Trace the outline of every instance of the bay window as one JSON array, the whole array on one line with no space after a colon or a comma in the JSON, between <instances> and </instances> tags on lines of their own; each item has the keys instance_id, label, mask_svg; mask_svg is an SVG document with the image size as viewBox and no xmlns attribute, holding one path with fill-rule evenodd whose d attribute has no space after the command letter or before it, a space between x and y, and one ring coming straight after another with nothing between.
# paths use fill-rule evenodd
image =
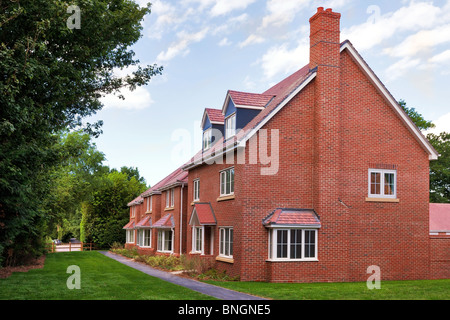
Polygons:
<instances>
[{"instance_id":1,"label":"bay window","mask_svg":"<svg viewBox=\"0 0 450 320\"><path fill-rule=\"evenodd\" d=\"M196 226L191 230L193 230L192 245L192 252L197 253L201 253L203 254L204 231L204 227L202 226Z\"/></svg>"},{"instance_id":2,"label":"bay window","mask_svg":"<svg viewBox=\"0 0 450 320\"><path fill-rule=\"evenodd\" d=\"M318 233L316 229L301 229L297 228L283 229L274 228L269 230L269 259L273 261L313 261L317 260L317 235Z\"/></svg>"},{"instance_id":3,"label":"bay window","mask_svg":"<svg viewBox=\"0 0 450 320\"><path fill-rule=\"evenodd\" d=\"M158 231L158 236L157 251L162 252L173 252L173 231L170 229L163 229Z\"/></svg>"}]
</instances>

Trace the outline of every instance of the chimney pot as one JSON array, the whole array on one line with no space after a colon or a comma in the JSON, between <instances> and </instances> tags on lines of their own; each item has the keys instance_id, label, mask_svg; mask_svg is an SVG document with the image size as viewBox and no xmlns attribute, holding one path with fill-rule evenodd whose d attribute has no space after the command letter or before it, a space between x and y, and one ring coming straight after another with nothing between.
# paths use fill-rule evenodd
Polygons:
<instances>
[{"instance_id":1,"label":"chimney pot","mask_svg":"<svg viewBox=\"0 0 450 320\"><path fill-rule=\"evenodd\" d=\"M322 12L324 9L324 7L318 7L317 10L317 12Z\"/></svg>"},{"instance_id":2,"label":"chimney pot","mask_svg":"<svg viewBox=\"0 0 450 320\"><path fill-rule=\"evenodd\" d=\"M332 12L332 8L329 8L325 10L328 12Z\"/></svg>"}]
</instances>

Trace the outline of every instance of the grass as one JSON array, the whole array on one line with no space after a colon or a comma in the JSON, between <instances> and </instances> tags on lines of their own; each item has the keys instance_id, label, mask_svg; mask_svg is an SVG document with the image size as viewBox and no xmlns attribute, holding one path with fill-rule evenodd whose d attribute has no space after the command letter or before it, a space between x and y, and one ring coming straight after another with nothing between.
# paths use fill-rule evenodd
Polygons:
<instances>
[{"instance_id":1,"label":"grass","mask_svg":"<svg viewBox=\"0 0 450 320\"><path fill-rule=\"evenodd\" d=\"M124 265L97 252L73 252L48 254L43 269L37 269L22 273L13 273L8 279L0 279L0 299L17 300L137 300L197 300L212 299L210 297L148 275ZM80 266L81 289L68 290L67 281L72 274L67 272L67 268L72 265Z\"/></svg>"},{"instance_id":2,"label":"grass","mask_svg":"<svg viewBox=\"0 0 450 320\"><path fill-rule=\"evenodd\" d=\"M381 289L368 290L365 282L353 283L319 283L303 284L281 283L241 282L233 282L205 281L205 282L230 289L277 300L450 300L450 279L443 280L392 281L381 281Z\"/></svg>"}]
</instances>

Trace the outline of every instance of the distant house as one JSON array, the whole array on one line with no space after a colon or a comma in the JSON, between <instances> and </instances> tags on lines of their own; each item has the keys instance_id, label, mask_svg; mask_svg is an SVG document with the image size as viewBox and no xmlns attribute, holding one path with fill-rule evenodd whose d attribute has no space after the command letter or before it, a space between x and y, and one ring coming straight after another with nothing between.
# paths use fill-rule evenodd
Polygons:
<instances>
[{"instance_id":1,"label":"distant house","mask_svg":"<svg viewBox=\"0 0 450 320\"><path fill-rule=\"evenodd\" d=\"M379 266L383 280L443 278L450 276L450 237L430 235L429 176L429 161L436 160L439 155L403 110L349 41L340 42L340 14L320 7L310 21L310 63L261 94L228 90L221 109L205 109L202 120L203 139L202 148L191 160L130 203L130 222L126 226L128 247L135 246L143 253L166 254L187 254L212 261L216 268L246 281L298 282L367 281L367 268L374 265Z\"/></svg>"}]
</instances>

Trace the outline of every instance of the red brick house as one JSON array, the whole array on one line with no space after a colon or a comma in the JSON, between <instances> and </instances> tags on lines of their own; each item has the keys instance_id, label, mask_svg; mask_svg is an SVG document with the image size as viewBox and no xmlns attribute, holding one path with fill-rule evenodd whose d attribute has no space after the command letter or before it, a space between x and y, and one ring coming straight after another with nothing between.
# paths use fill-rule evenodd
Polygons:
<instances>
[{"instance_id":1,"label":"red brick house","mask_svg":"<svg viewBox=\"0 0 450 320\"><path fill-rule=\"evenodd\" d=\"M313 282L365 281L368 277L367 268L373 265L380 267L382 280L419 279L449 277L450 239L439 243L442 259L432 268L433 243L429 234L429 161L439 158L437 152L410 119L349 41L340 42L340 14L320 8L310 20L310 63L261 94L233 91L227 91L222 109L206 109L202 118L203 140L202 149L185 165L130 203L130 222L126 227L130 245L136 245L136 237L130 235L137 230L148 230L147 235L153 239L149 252L195 255L213 262L217 268L244 281ZM167 211L168 192L174 189L174 210ZM171 235L173 251L167 251L163 245ZM141 251L146 241L137 243Z\"/></svg>"}]
</instances>

